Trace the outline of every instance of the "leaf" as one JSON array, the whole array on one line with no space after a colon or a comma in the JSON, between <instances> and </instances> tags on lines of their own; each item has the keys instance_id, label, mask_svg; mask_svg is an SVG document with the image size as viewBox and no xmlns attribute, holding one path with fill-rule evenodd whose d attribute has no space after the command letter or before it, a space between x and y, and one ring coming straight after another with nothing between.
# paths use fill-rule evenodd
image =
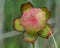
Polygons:
<instances>
[{"instance_id":1,"label":"leaf","mask_svg":"<svg viewBox=\"0 0 60 48\"><path fill-rule=\"evenodd\" d=\"M32 3L35 8L45 7L45 0L32 0Z\"/></svg>"},{"instance_id":2,"label":"leaf","mask_svg":"<svg viewBox=\"0 0 60 48\"><path fill-rule=\"evenodd\" d=\"M3 32L5 33L6 32L11 32L12 30L15 31L13 28L13 19L21 16L20 8L21 4L25 3L27 0L6 0L5 3L4 11L5 15L4 24L3 28L4 28ZM26 42L23 42L23 37L21 36L24 36L20 34L20 35L16 37L16 36L12 38L8 38L4 39L4 48L25 48L22 46L26 46L27 42L25 45L24 43ZM17 38L18 38L18 39L17 40Z\"/></svg>"},{"instance_id":3,"label":"leaf","mask_svg":"<svg viewBox=\"0 0 60 48\"><path fill-rule=\"evenodd\" d=\"M23 48L23 43L22 36L21 35L23 34L12 37L8 38L7 38L3 41L5 41L4 44L4 48ZM19 40L19 38L20 38L20 39Z\"/></svg>"}]
</instances>

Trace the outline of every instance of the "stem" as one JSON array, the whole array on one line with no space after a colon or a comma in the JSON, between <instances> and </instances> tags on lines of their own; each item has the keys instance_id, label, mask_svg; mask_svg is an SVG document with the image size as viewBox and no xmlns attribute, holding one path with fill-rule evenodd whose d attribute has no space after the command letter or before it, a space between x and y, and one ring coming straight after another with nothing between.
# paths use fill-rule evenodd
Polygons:
<instances>
[{"instance_id":1,"label":"stem","mask_svg":"<svg viewBox=\"0 0 60 48\"><path fill-rule=\"evenodd\" d=\"M33 42L32 47L33 48L35 48L35 44Z\"/></svg>"},{"instance_id":2,"label":"stem","mask_svg":"<svg viewBox=\"0 0 60 48\"><path fill-rule=\"evenodd\" d=\"M51 34L51 35L54 41L55 47L58 48L57 43L52 33Z\"/></svg>"}]
</instances>

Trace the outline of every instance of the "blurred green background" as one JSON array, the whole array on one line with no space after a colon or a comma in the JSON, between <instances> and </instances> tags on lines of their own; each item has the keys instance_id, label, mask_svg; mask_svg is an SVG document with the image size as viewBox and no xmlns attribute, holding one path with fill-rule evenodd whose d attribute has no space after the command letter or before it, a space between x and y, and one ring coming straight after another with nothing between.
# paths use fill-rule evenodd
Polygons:
<instances>
[{"instance_id":1,"label":"blurred green background","mask_svg":"<svg viewBox=\"0 0 60 48\"><path fill-rule=\"evenodd\" d=\"M60 12L60 5L59 7L60 3L60 0L0 0L0 48L32 48L32 44L28 43L29 42L24 42L23 39L23 33L18 32L13 29L13 19L21 16L21 13L20 8L21 4L28 2L31 2L34 7L38 8L42 7L46 7L50 10L51 14L51 16L49 21L48 21L50 25L51 23L52 28L54 29L54 33L53 34L56 40L58 48L60 47L60 15L59 17L60 13L59 10ZM35 44L35 48L56 48L54 42L52 38L52 36L50 36L49 39L45 39L40 37L36 40Z\"/></svg>"}]
</instances>

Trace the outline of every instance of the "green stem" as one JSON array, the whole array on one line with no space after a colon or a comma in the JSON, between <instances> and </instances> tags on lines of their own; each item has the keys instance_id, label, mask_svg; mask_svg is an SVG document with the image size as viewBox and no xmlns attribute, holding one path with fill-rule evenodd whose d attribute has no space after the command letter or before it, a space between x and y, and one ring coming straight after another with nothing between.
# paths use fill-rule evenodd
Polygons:
<instances>
[{"instance_id":1,"label":"green stem","mask_svg":"<svg viewBox=\"0 0 60 48\"><path fill-rule=\"evenodd\" d=\"M55 47L58 48L57 43L52 33L51 34L51 35L54 41Z\"/></svg>"},{"instance_id":2,"label":"green stem","mask_svg":"<svg viewBox=\"0 0 60 48\"><path fill-rule=\"evenodd\" d=\"M35 44L33 42L32 47L33 48L35 48Z\"/></svg>"}]
</instances>

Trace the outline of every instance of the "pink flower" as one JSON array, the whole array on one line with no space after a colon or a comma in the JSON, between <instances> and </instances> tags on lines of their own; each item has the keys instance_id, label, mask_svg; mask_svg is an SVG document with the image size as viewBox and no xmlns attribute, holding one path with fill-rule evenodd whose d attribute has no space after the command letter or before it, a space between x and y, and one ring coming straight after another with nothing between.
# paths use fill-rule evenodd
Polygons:
<instances>
[{"instance_id":1,"label":"pink flower","mask_svg":"<svg viewBox=\"0 0 60 48\"><path fill-rule=\"evenodd\" d=\"M21 23L20 24L25 28L27 32L33 33L34 31L34 33L39 31L43 29L45 27L46 23L46 11L45 13L42 9L38 8L32 8L30 9L29 9L25 11L24 12L22 15L21 19Z\"/></svg>"},{"instance_id":2,"label":"pink flower","mask_svg":"<svg viewBox=\"0 0 60 48\"><path fill-rule=\"evenodd\" d=\"M31 43L35 43L34 42L38 37L39 36L44 38L48 38L51 34L53 31L53 30L49 24L47 23L49 22L47 22L50 16L50 13L47 8L33 8L33 7L29 2L27 3L22 5L21 8L22 16L18 18L14 19L14 29L18 31L24 32L23 36L24 35L23 39L25 39L23 40Z\"/></svg>"}]
</instances>

